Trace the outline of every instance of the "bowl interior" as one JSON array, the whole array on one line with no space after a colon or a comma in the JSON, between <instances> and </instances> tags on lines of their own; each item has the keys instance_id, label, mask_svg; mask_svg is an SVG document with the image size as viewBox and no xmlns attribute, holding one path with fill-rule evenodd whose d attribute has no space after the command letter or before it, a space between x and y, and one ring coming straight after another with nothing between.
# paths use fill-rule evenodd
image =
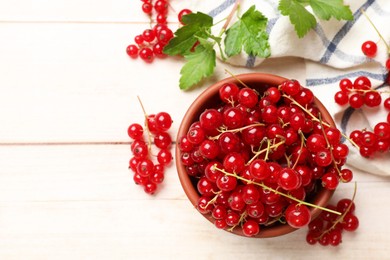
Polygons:
<instances>
[{"instance_id":1,"label":"bowl interior","mask_svg":"<svg viewBox=\"0 0 390 260\"><path fill-rule=\"evenodd\" d=\"M248 74L241 74L234 77L230 77L220 81L207 88L204 92L200 94L197 98L191 105L187 111L181 123L177 136L177 141L187 133L192 123L199 120L199 116L205 109L215 107L221 103L219 96L219 89L223 84L231 82L235 83L240 87L244 86L239 82L243 82L248 86L256 90L261 94L268 88L272 86L277 86L284 82L287 79L279 76L269 74L257 73L250 73ZM196 179L188 175L184 166L181 162L180 155L180 150L176 144L175 158L177 170L182 187L192 204L196 207L200 195L197 191L196 186ZM262 237L260 238L278 236L289 233L297 229L295 229L286 224L275 224L267 227L262 227L260 232L256 237ZM315 197L307 199L309 202L321 206L326 206L333 194L333 192L320 187ZM329 113L320 101L316 97L314 102L321 113L323 120L329 123L330 125L335 126L334 122ZM311 207L312 220L319 215L321 211L320 209ZM232 232L238 235L243 235L241 228L237 227ZM211 215L204 215L209 221L213 221Z\"/></svg>"}]
</instances>

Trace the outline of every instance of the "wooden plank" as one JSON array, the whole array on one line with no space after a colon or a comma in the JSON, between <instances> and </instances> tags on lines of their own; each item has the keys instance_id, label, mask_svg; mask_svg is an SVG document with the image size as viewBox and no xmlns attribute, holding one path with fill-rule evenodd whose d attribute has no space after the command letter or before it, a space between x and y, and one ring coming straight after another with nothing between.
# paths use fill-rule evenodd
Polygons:
<instances>
[{"instance_id":1,"label":"wooden plank","mask_svg":"<svg viewBox=\"0 0 390 260\"><path fill-rule=\"evenodd\" d=\"M171 132L176 133L180 121L190 104L204 88L217 80L229 76L224 72L225 68L236 74L249 71L245 68L241 68L219 63L214 78L204 82L201 87L185 93L178 88L179 72L184 63L181 58L169 58L148 64L139 59L133 60L126 55L125 48L130 42L131 32L138 31L143 25L126 25L108 24L102 25L80 24L0 24L0 34L4 36L0 44L0 70L3 74L0 78L0 119L2 123L0 130L0 142L89 141L127 141L126 130L129 124L135 122L143 122L143 115L136 97L138 94L143 101L148 113L169 112L175 121ZM294 77L297 69L304 69L303 63L296 59L282 61L278 60L270 61L256 71L275 72L275 67L281 75Z\"/></svg>"},{"instance_id":2,"label":"wooden plank","mask_svg":"<svg viewBox=\"0 0 390 260\"><path fill-rule=\"evenodd\" d=\"M142 12L142 1L122 0L106 1L80 0L70 0L66 1L58 0L33 0L15 0L10 2L0 1L0 21L15 22L66 22L95 23L132 23L136 22L148 25L150 20L148 16ZM218 6L219 2L207 4L207 8L197 1L187 2L189 1L171 0L168 15L168 21L172 23L177 23L177 15L182 9L187 8L193 10L206 12Z\"/></svg>"}]
</instances>

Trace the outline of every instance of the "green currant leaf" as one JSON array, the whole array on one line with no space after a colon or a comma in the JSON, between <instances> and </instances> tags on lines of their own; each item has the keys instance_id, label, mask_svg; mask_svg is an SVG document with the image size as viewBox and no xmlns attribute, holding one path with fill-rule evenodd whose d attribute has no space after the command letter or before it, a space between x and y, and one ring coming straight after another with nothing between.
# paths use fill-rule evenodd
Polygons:
<instances>
[{"instance_id":1,"label":"green currant leaf","mask_svg":"<svg viewBox=\"0 0 390 260\"><path fill-rule=\"evenodd\" d=\"M197 41L197 37L205 38L213 24L213 18L206 14L199 12L196 13L192 13L184 16L183 15L182 20L185 25L178 29L175 33L175 35L164 48L164 53L170 55L183 55L189 52L194 45Z\"/></svg>"},{"instance_id":2,"label":"green currant leaf","mask_svg":"<svg viewBox=\"0 0 390 260\"><path fill-rule=\"evenodd\" d=\"M280 10L282 15L289 16L290 21L294 26L296 32L299 38L301 38L306 35L308 31L316 26L316 20L314 16L300 3L295 0L280 0L278 8Z\"/></svg>"},{"instance_id":3,"label":"green currant leaf","mask_svg":"<svg viewBox=\"0 0 390 260\"><path fill-rule=\"evenodd\" d=\"M191 52L185 55L186 63L182 68L180 72L181 73L180 84L179 82L180 89L185 90L198 83L204 78L212 75L214 71L216 64L216 54L214 49L212 43L207 43L206 40L202 39L199 45L195 48L194 52Z\"/></svg>"},{"instance_id":4,"label":"green currant leaf","mask_svg":"<svg viewBox=\"0 0 390 260\"><path fill-rule=\"evenodd\" d=\"M243 50L250 55L258 56L263 57L268 57L270 54L270 48L268 40L268 35L265 30L267 25L268 19L260 12L256 10L254 4L244 13L240 19L236 22L226 31L225 44L225 52L228 57L239 54Z\"/></svg>"},{"instance_id":5,"label":"green currant leaf","mask_svg":"<svg viewBox=\"0 0 390 260\"><path fill-rule=\"evenodd\" d=\"M353 16L352 12L349 7L343 4L343 0L311 0L310 3L315 15L319 18L324 20L328 20L332 17L333 17L339 20L343 19L344 20L352 20Z\"/></svg>"}]
</instances>

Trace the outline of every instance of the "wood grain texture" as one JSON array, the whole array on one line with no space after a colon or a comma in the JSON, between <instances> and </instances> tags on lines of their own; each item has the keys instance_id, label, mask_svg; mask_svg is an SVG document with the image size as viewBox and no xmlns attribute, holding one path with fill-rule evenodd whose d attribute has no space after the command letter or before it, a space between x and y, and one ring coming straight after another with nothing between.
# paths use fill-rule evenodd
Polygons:
<instances>
[{"instance_id":1,"label":"wood grain texture","mask_svg":"<svg viewBox=\"0 0 390 260\"><path fill-rule=\"evenodd\" d=\"M187 107L207 85L226 76L224 69L237 73L257 71L275 73L292 78L306 70L301 59L289 58L270 60L252 70L219 63L216 76L189 92L180 91L177 84L183 61L178 58L159 60L151 64L128 58L125 53L126 46L132 42L134 36L147 28L148 22L140 11L141 1L116 0L108 2L102 1L22 0L8 1L0 0L0 159L0 259L246 259L368 259L387 259L390 227L385 223L390 211L390 179L355 171L355 179L358 183L357 210L361 223L358 232L345 235L341 246L337 248L306 245L304 229L283 237L268 239L254 239L239 237L217 229L203 218L192 206L182 190L174 165L167 169L164 183L156 196L149 196L133 183L132 174L127 167L130 156L129 141L126 131L130 122L143 122L143 115L136 96L140 96L149 114L167 110L175 121L170 132L174 137ZM352 195L354 184L345 184L337 190L334 200ZM171 0L172 6L177 9L197 6L197 1ZM173 22L175 18L173 12L169 19Z\"/></svg>"}]
</instances>

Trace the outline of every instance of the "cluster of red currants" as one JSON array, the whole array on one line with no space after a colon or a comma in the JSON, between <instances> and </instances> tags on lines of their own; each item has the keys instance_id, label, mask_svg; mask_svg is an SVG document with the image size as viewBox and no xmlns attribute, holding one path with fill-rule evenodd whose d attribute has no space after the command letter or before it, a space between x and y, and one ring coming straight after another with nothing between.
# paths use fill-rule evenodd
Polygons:
<instances>
[{"instance_id":1,"label":"cluster of red currants","mask_svg":"<svg viewBox=\"0 0 390 260\"><path fill-rule=\"evenodd\" d=\"M131 44L127 47L126 51L128 55L132 58L136 58L139 56L143 60L147 62L152 62L155 57L160 58L165 58L167 55L163 51L166 44L173 38L173 34L172 30L168 26L167 17L169 6L168 0L158 0L154 2L154 4L152 0L140 0L143 2L142 7L142 11L150 17L150 25L155 24L152 28L144 30L142 34L135 36L134 40L135 44ZM180 23L183 16L192 12L188 9L184 9L179 12L178 17ZM151 18L155 13L155 19Z\"/></svg>"},{"instance_id":2,"label":"cluster of red currants","mask_svg":"<svg viewBox=\"0 0 390 260\"><path fill-rule=\"evenodd\" d=\"M138 56L143 60L147 62L152 62L154 59L154 57L164 58L166 56L163 52L163 48L169 41L173 36L172 29L168 28L167 19L169 4L167 0L156 0L153 5L152 0L142 0L142 11L150 17L151 24L155 24L152 28L144 30L142 34L135 36L134 40L135 44L131 44L127 47L126 51L129 56L133 58L137 58ZM156 15L155 20L151 20L154 13Z\"/></svg>"},{"instance_id":3,"label":"cluster of red currants","mask_svg":"<svg viewBox=\"0 0 390 260\"><path fill-rule=\"evenodd\" d=\"M345 198L338 201L337 205L328 205L327 208L334 210L342 214L340 216L324 211L315 219L308 225L308 232L306 238L307 243L313 245L317 243L317 242L321 245L325 246L329 245L334 246L338 246L342 241L342 232L345 231L353 232L358 228L359 224L359 220L354 213L355 209L355 203L350 199Z\"/></svg>"},{"instance_id":4,"label":"cluster of red currants","mask_svg":"<svg viewBox=\"0 0 390 260\"><path fill-rule=\"evenodd\" d=\"M215 106L205 110L189 129L186 135L179 138L178 146L181 152L181 161L187 172L194 180L200 196L197 207L202 214L210 214L218 228L230 230L240 226L245 236L256 236L262 227L285 221L294 228L299 228L309 224L311 217L308 206L317 206L305 204L305 198L310 198L321 188L335 190L340 181L345 182L351 181L353 176L352 171L346 168L342 169L349 151L347 146L341 142L341 134L339 130L323 120L320 112L314 102L313 93L295 80L289 80L278 86L271 86L263 93L246 86L240 87L232 83L224 84L219 90L220 102L215 102Z\"/></svg>"},{"instance_id":5,"label":"cluster of red currants","mask_svg":"<svg viewBox=\"0 0 390 260\"><path fill-rule=\"evenodd\" d=\"M373 131L367 130L355 130L350 133L350 139L353 140L356 145L359 146L359 151L362 156L368 158L373 156L377 153L385 153L390 151L390 122L378 122L375 126Z\"/></svg>"},{"instance_id":6,"label":"cluster of red currants","mask_svg":"<svg viewBox=\"0 0 390 260\"><path fill-rule=\"evenodd\" d=\"M144 191L149 194L154 194L157 189L157 185L162 183L164 179L164 169L172 162L172 155L170 151L170 148L172 141L171 135L167 132L171 126L172 122L171 116L165 112L160 112L154 115L150 115L146 116L145 125L148 140L145 142L144 135L144 127L137 123L131 124L128 129L128 136L132 139L131 148L132 156L129 162L129 168L134 172L133 179L135 183L144 187ZM154 145L160 150L157 154L157 163L154 163L151 157L151 151L152 137Z\"/></svg>"},{"instance_id":7,"label":"cluster of red currants","mask_svg":"<svg viewBox=\"0 0 390 260\"><path fill-rule=\"evenodd\" d=\"M344 105L349 104L352 108L357 109L367 106L371 108L378 107L382 104L382 95L386 92L373 89L371 82L366 76L358 76L353 82L347 78L342 79L339 83L340 90L334 94L334 98L335 102L340 105ZM368 158L373 156L378 153L387 153L390 149L390 97L387 97L383 102L383 106L388 112L386 121L377 123L372 131L366 129L362 130L354 130L349 134L349 138L359 147L359 151L362 156ZM377 52L377 44L371 41L367 41L362 44L362 51L367 57L374 58ZM387 70L390 70L390 59L386 61L386 65ZM390 83L389 76L388 77L388 84Z\"/></svg>"},{"instance_id":8,"label":"cluster of red currants","mask_svg":"<svg viewBox=\"0 0 390 260\"><path fill-rule=\"evenodd\" d=\"M339 83L340 91L336 92L334 96L335 102L340 105L344 105L349 104L353 109L358 109L364 106L371 107L378 107L382 102L382 97L380 91L372 89L372 85L370 80L365 76L359 76L353 82L347 78L342 79ZM390 102L390 98L389 101L386 101L385 104Z\"/></svg>"}]
</instances>

